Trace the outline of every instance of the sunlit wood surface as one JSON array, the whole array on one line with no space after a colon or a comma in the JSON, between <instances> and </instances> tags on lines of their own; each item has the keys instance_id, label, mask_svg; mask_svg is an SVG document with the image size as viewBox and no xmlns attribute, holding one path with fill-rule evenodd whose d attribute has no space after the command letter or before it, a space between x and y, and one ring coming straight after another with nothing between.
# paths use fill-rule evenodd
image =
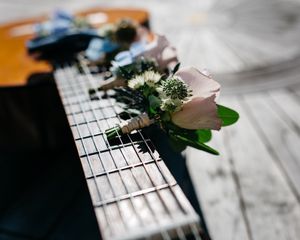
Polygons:
<instances>
[{"instance_id":1,"label":"sunlit wood surface","mask_svg":"<svg viewBox=\"0 0 300 240\"><path fill-rule=\"evenodd\" d=\"M166 34L177 47L183 65L193 64L201 68L207 67L222 84L223 92L220 102L238 110L242 117L237 125L226 129L220 133L216 133L211 145L220 150L222 156L216 157L191 149L187 151L190 167L211 235L216 240L233 240L300 239L300 157L299 153L300 139L300 64L299 60L300 48L300 27L299 23L300 1L269 0L253 1L240 0L222 1L199 1L195 0L187 1L175 0L158 1L139 1L120 0L116 1L97 1L110 6L133 6L149 8L153 30ZM19 12L20 16L48 11L60 1L55 1L34 6L25 6L26 13ZM83 5L93 4L93 1L74 1L68 2L68 6L73 9L79 8ZM12 3L2 3L9 9L20 9ZM14 12L13 16L19 15Z\"/></svg>"}]
</instances>

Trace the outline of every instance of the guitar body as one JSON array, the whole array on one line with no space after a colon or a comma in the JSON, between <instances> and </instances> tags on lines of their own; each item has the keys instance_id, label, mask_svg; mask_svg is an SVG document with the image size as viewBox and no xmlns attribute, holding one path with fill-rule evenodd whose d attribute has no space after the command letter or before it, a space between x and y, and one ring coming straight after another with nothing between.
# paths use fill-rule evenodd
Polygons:
<instances>
[{"instance_id":1,"label":"guitar body","mask_svg":"<svg viewBox=\"0 0 300 240\"><path fill-rule=\"evenodd\" d=\"M26 84L28 78L32 73L51 72L53 67L46 62L40 61L36 61L27 54L26 46L25 45L28 40L32 38L34 34L33 29L34 24L46 20L46 17L41 16L36 18L28 19L11 23L0 25L0 86L21 86ZM135 20L141 24L146 25L148 24L148 15L147 11L130 9L131 10L119 9L110 9L95 8L76 14L78 16L85 16L91 19L92 25L96 27L109 22L115 22L124 16Z\"/></svg>"},{"instance_id":2,"label":"guitar body","mask_svg":"<svg viewBox=\"0 0 300 240\"><path fill-rule=\"evenodd\" d=\"M62 100L59 95L59 85L55 84L52 66L46 62L36 61L28 56L25 45L26 41L33 37L32 27L35 23L45 20L45 16L7 24L0 27L0 137L0 188L4 197L0 199L0 239L100 239L99 224L102 216L94 215L102 209L107 211L106 206L99 202L94 202L94 195L86 183L91 177L83 171L65 111ZM177 187L177 183L170 188L175 197L179 194L178 199L183 202L182 212L195 221L195 211L202 218L196 195L186 167L185 160L180 153L174 151L168 143L164 133L159 133L150 129L148 133L156 148L190 202L185 203L185 197ZM148 12L140 10L106 9L93 9L77 14L81 16L90 16L95 26L110 22L114 22L125 16L134 19L144 25L148 26ZM105 228L100 224L102 236L107 234L105 239L110 239L110 233L105 233ZM205 235L190 239L207 239ZM205 231L205 225L202 219L201 229ZM184 226L181 230L184 234L186 230ZM172 187L177 189L174 193Z\"/></svg>"}]
</instances>

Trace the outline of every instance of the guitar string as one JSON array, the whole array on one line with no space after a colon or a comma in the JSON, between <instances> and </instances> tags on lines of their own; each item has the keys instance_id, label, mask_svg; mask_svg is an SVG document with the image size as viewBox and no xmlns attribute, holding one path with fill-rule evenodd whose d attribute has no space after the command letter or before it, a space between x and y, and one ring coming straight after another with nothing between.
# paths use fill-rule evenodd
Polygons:
<instances>
[{"instance_id":1,"label":"guitar string","mask_svg":"<svg viewBox=\"0 0 300 240\"><path fill-rule=\"evenodd\" d=\"M93 176L93 179L95 183L96 189L96 190L98 194L99 199L102 199L102 195L99 188L96 180L96 176L92 167L91 161L89 156L90 155L86 154L87 158L87 161L90 169ZM108 210L106 203L103 207L103 211L105 216L106 216L106 220L108 224L107 225L109 226L114 223L110 223L109 224L110 220L108 217L107 212L109 209ZM87 149L86 148L84 142L83 144L83 139L81 135L80 131L78 131L79 136L83 146L84 152L88 153ZM68 99L64 97L63 97L61 93L62 93L62 90L60 89L60 85L58 84L56 84L59 90L59 93L61 96L62 101L65 101L62 99ZM57 70L56 73L56 75L64 72L61 70ZM74 118L74 120L75 126L79 129L77 121L76 122ZM60 77L56 77L56 83L60 80ZM63 77L63 81L64 80L67 78ZM109 227L109 231L111 232L111 230ZM73 115L72 116L73 118Z\"/></svg>"},{"instance_id":2,"label":"guitar string","mask_svg":"<svg viewBox=\"0 0 300 240\"><path fill-rule=\"evenodd\" d=\"M196 231L197 231L197 230L196 229Z\"/></svg>"},{"instance_id":3,"label":"guitar string","mask_svg":"<svg viewBox=\"0 0 300 240\"><path fill-rule=\"evenodd\" d=\"M131 203L133 207L135 212L136 212L136 215L139 219L142 225L144 224L140 217L136 208L133 202L134 202L132 196L133 195L129 195L131 199ZM95 113L94 109L91 105L91 108L93 112L95 118L97 122L99 129L101 129L101 127L99 125L98 119L96 114ZM118 169L119 171L120 177L122 181L125 188L127 188L127 187L126 184L125 184L121 174L121 170L119 169ZM107 146L109 147L112 158L113 160L113 156L111 152L110 145L109 143L105 141ZM164 235L164 239L170 239L165 233ZM107 173L107 170L105 168L103 163L102 162L103 167ZM121 217L124 222L124 216L123 218L121 213L120 215ZM96 143L94 142L96 149L98 150ZM127 189L127 192L130 194L129 190ZM81 106L82 112L84 112L84 111ZM128 160L127 163L129 166ZM71 78L75 78L75 79L77 78L73 77ZM79 81L77 80L77 82L81 82ZM87 125L89 128L88 124L87 122ZM80 86L83 87L84 89L84 86ZM115 167L118 168L116 165ZM87 89L86 89L87 91L89 90ZM89 130L90 132L92 131L90 130ZM95 139L92 140L95 141ZM71 85L73 85L72 83ZM100 161L102 161L101 159ZM99 157L100 159L100 156Z\"/></svg>"},{"instance_id":4,"label":"guitar string","mask_svg":"<svg viewBox=\"0 0 300 240\"><path fill-rule=\"evenodd\" d=\"M156 186L151 176L148 172L144 162L140 157L138 153L135 151L140 161L144 167L144 169L150 180L152 184L152 186L156 188ZM93 85L94 79L90 79L86 76L88 79L88 83L89 81L90 85ZM121 143L124 150L126 149L122 140L119 135L119 139ZM133 174L135 181L139 186L139 182L137 177ZM145 197L145 198L150 209L152 209L151 204L147 201L150 201ZM124 153L123 155L126 160L127 163L128 161L128 155L127 157ZM159 196L162 203L165 205L163 199ZM160 232L164 235L165 235L165 232L163 231ZM116 116L118 116L117 112L115 111L114 111ZM113 105L110 100L110 104L113 108ZM90 88L94 88L96 86L90 86ZM84 67L82 63L81 65L83 66L80 67L85 68L85 65ZM186 238L182 237L184 238L179 238L184 240ZM102 97L98 94L99 96L97 97L101 98ZM169 239L169 236L167 236L165 237ZM168 210L166 207L166 206L163 207ZM154 210L153 212L152 210L153 214L155 214ZM135 150L136 150L134 146L133 146ZM157 189L156 191L159 193ZM88 89L85 90L88 91ZM157 221L158 223L160 222L158 221ZM114 107L113 109L115 110ZM145 141L144 142L145 144Z\"/></svg>"},{"instance_id":5,"label":"guitar string","mask_svg":"<svg viewBox=\"0 0 300 240\"><path fill-rule=\"evenodd\" d=\"M198 233L197 225L196 224L192 224L191 226L191 230L192 230L194 235L197 235ZM99 128L100 128L100 127L99 126ZM197 237L196 236L196 238L197 238Z\"/></svg>"},{"instance_id":6,"label":"guitar string","mask_svg":"<svg viewBox=\"0 0 300 240\"><path fill-rule=\"evenodd\" d=\"M97 154L108 181L112 192L115 197L117 204L119 213L124 225L128 230L129 228L126 221L124 221L124 217L122 217L123 213L122 213L120 205L120 201L117 197L117 195L114 190L110 176L103 162L102 158L100 154ZM98 153L99 151L99 150L95 141L95 137L92 130L91 130L86 117L84 114L82 114L85 119L87 127L88 127L89 134L92 136L93 144ZM70 77L74 82L76 78L77 77L73 77L73 75L70 71L69 73ZM84 113L84 110L80 101L76 102L79 104L81 109L82 113ZM73 86L73 84L69 82L69 86L72 88L74 93L75 93ZM69 71L69 67L68 67L64 69L64 70L66 73L68 69ZM127 192L128 194L129 192L125 184L124 185L125 188ZM97 119L96 113L95 115L95 119ZM78 132L80 132L80 130L78 127ZM93 109L92 107L91 105L91 109ZM89 155L88 153L87 151L87 155Z\"/></svg>"},{"instance_id":7,"label":"guitar string","mask_svg":"<svg viewBox=\"0 0 300 240\"><path fill-rule=\"evenodd\" d=\"M198 228L196 223L190 223L189 226L196 240L201 240L201 237L200 237ZM150 154L153 160L156 161L156 162L157 167L159 163L157 163L156 159L153 155L151 150L147 142L146 142L142 133L141 130L137 130L140 136L142 137L143 141L147 147ZM86 69L85 73L88 77L90 74L91 80L89 81L93 81L93 76L87 67L84 69ZM179 205L181 207L184 212L185 210L181 205L181 204L176 197L175 193L172 190L172 192ZM130 136L130 134L127 135L130 140L130 141L136 152L138 152L137 151ZM81 60L79 57L79 61L81 61L81 67L83 67L82 57ZM120 119L119 116L114 108L115 113L118 117L120 121ZM166 181L166 179L161 169L159 168L161 172L165 179ZM112 103L111 105L114 107L114 105ZM172 189L172 187L170 185L171 191ZM120 141L121 139L119 135ZM95 87L94 89L96 89Z\"/></svg>"},{"instance_id":8,"label":"guitar string","mask_svg":"<svg viewBox=\"0 0 300 240\"><path fill-rule=\"evenodd\" d=\"M150 173L149 173L145 164L132 141L132 140L129 134L127 135L131 142L132 146L141 162L142 162L144 169L148 176L151 181L152 184L155 188L155 182L152 177ZM88 80L93 86L90 86L95 89L94 79L86 65L83 63L82 59L79 58L80 64L84 71L86 75ZM159 196L160 200L164 207L170 217L174 219L170 210L164 200L159 190L157 190L157 195ZM169 188L171 188L170 184L169 184L167 179L159 167L157 163L156 158L152 156L151 148L150 150L148 147L148 151L155 162L156 167L159 169L165 181L169 186ZM180 228L176 228L177 235L178 235L180 240L186 240L182 229ZM108 98L111 104L109 104L113 107L115 114L118 118L119 122L121 122L121 120L119 116L114 107L114 103L111 103L111 98ZM123 147L123 149L125 149L124 144L121 137L117 131L117 133L118 137ZM99 93L97 92L98 97L101 97ZM147 144L147 142L143 139L145 144ZM175 194L174 197L176 198Z\"/></svg>"},{"instance_id":9,"label":"guitar string","mask_svg":"<svg viewBox=\"0 0 300 240\"><path fill-rule=\"evenodd\" d=\"M142 191L142 188L139 183L135 174L131 171L132 174L134 178L136 183ZM131 165L130 164L128 160L127 155L126 157L122 151L121 151L122 149L119 149L124 158L125 162L126 160L127 165ZM148 206L149 204L149 209L153 211L151 206L147 199L145 194L142 195L145 195L145 201L146 199ZM120 173L121 180L124 181L121 174L121 170L116 166L116 167ZM108 141L104 138L106 144L109 148L111 147ZM99 124L97 117L95 116L99 129L100 128L102 127ZM136 209L136 215L139 217L138 211ZM165 234L164 234L166 239L169 239L169 237ZM114 159L113 155L111 153L112 159ZM88 91L88 87L86 90L86 94ZM84 85L83 87L81 83L81 87L84 88ZM103 111L101 110L103 115L104 115ZM124 186L126 186L124 182L123 182ZM157 216L156 219L158 222ZM107 122L107 118L105 121ZM133 205L133 207L135 207L134 204ZM133 167L132 170L134 167L133 165ZM78 80L77 82L79 82ZM92 87L91 85L90 87ZM122 148L124 149L126 148ZM133 198L132 201L133 202ZM143 222L142 223L143 225Z\"/></svg>"},{"instance_id":10,"label":"guitar string","mask_svg":"<svg viewBox=\"0 0 300 240\"><path fill-rule=\"evenodd\" d=\"M150 148L147 142L146 142L142 133L139 129L138 131L139 135L141 136L144 142L147 147L150 154L153 160L155 161L156 165L160 171L166 182L168 182L168 181L162 170L159 165L156 158L154 157ZM84 62L82 58L79 57L79 62L82 64L80 64L83 69L85 73L85 74L90 82L93 83L95 82L94 76L93 76L88 68ZM196 227L195 224L190 224L190 227L193 233L193 234L197 240L199 239L200 240L200 237ZM175 193L174 192L172 187L170 185L169 187L174 196L176 201L183 211L185 211L185 210L178 199L177 198ZM180 239L185 239L183 232L184 231L180 228L176 230L178 231L178 234L180 237L181 235ZM130 134L127 134L128 138L129 138L133 148L134 148L140 159L140 157L136 148L131 138ZM114 107L114 104L111 104L113 107L115 113L119 120L120 121L121 120ZM146 167L144 165L145 170L147 171ZM98 92L98 97L100 97L99 93ZM151 178L151 177L148 172L149 177ZM169 212L171 216L171 212L169 210ZM122 141L120 137L119 135L120 140ZM165 202L162 199L163 203ZM96 89L95 87L94 85L94 89ZM166 208L167 210L167 206L165 206Z\"/></svg>"},{"instance_id":11,"label":"guitar string","mask_svg":"<svg viewBox=\"0 0 300 240\"><path fill-rule=\"evenodd\" d=\"M160 224L159 219L158 221L158 216L157 218L154 210L153 210L151 205L145 194L142 194L145 196L145 200L149 208L158 224ZM140 185L139 181L137 179L136 175L131 171L132 174L136 183L142 191L142 187ZM128 160L127 158L121 150L120 148L120 151L124 158L128 166L129 165L130 165ZM164 238L165 239L170 239L168 235L167 234L163 232ZM107 141L106 143L110 148L110 145ZM86 92L88 92L88 88L87 87ZM99 122L98 124L98 125L100 129ZM135 166L131 167L134 168L134 167ZM118 170L120 171L119 168ZM92 87L91 85L90 87ZM125 149L124 147L123 149ZM98 119L97 120L98 122ZM113 159L113 156L112 157Z\"/></svg>"}]
</instances>

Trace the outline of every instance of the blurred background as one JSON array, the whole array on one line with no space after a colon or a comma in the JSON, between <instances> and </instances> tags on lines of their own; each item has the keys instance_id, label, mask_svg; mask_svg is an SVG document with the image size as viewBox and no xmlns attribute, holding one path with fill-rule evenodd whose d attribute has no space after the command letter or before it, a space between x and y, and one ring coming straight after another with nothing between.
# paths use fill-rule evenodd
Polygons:
<instances>
[{"instance_id":1,"label":"blurred background","mask_svg":"<svg viewBox=\"0 0 300 240\"><path fill-rule=\"evenodd\" d=\"M180 60L183 66L192 65L202 69L208 69L222 85L222 95L220 102L237 110L241 117L239 123L215 135L211 145L220 150L221 156L216 157L191 149L187 151L188 162L197 192L212 238L216 240L251 239L300 239L300 122L300 0L200 0L167 0L163 1L155 0L144 1L124 0L86 0L82 1L74 0L62 1L8 0L0 3L0 23L3 24L14 20L48 14L59 7L71 11L78 11L95 6L112 7L133 7L144 8L150 12L150 24L153 31L163 34L177 47Z\"/></svg>"}]
</instances>

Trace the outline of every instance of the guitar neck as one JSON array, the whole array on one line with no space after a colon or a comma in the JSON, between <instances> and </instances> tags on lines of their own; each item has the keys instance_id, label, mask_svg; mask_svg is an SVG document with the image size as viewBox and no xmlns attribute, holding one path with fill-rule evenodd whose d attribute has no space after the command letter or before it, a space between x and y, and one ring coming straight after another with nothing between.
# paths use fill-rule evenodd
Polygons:
<instances>
[{"instance_id":1,"label":"guitar neck","mask_svg":"<svg viewBox=\"0 0 300 240\"><path fill-rule=\"evenodd\" d=\"M92 201L103 239L107 240L116 239L140 239L144 238L157 239L186 239L185 235L192 235L194 239L202 239L199 235L200 230L198 224L199 218L169 171L149 138L140 129L133 134L118 137L113 143L108 141L104 132L108 127L112 127L121 121L118 107L115 103L115 99L98 91L92 101L88 89L96 89L98 85L103 79L102 75L93 76L84 61L79 58L81 72L77 69L76 65L70 65L59 66L55 72L55 79L74 139L82 165Z\"/></svg>"}]
</instances>

